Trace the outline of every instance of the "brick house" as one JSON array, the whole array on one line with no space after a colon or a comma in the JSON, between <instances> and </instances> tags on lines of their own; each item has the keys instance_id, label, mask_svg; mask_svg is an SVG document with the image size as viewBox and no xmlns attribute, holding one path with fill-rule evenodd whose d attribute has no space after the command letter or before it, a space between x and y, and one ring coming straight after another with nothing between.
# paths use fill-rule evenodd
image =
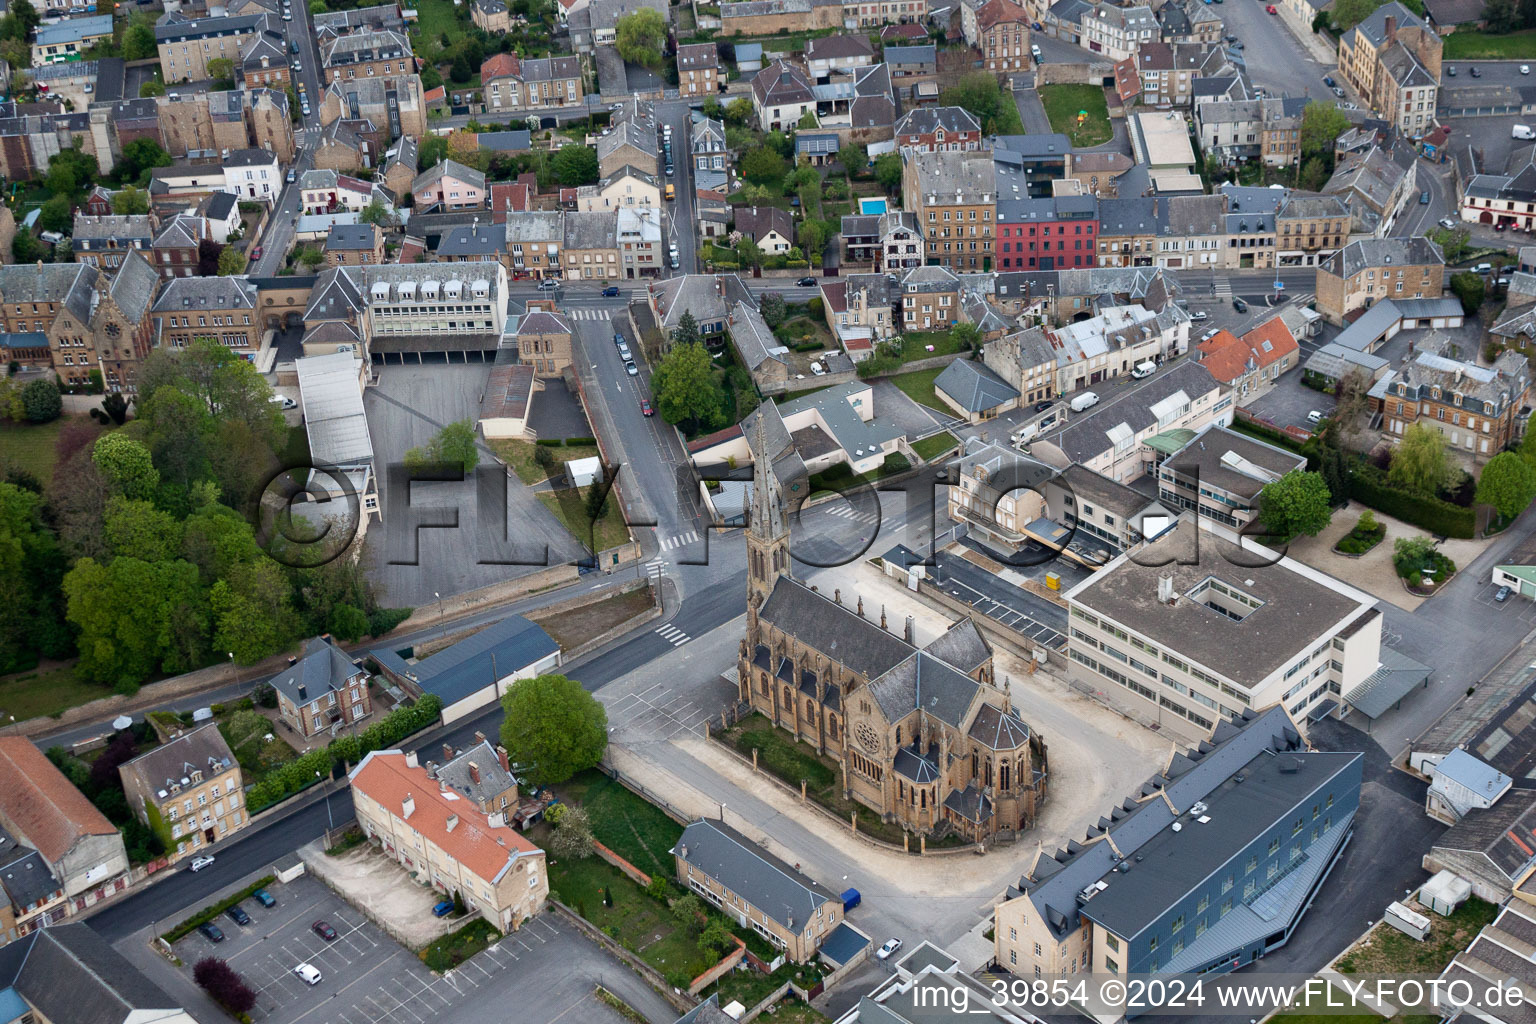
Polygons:
<instances>
[{"instance_id":1,"label":"brick house","mask_svg":"<svg viewBox=\"0 0 1536 1024\"><path fill-rule=\"evenodd\" d=\"M372 708L367 682L367 673L327 638L317 637L307 641L300 659L269 682L277 692L279 714L286 723L307 740L338 725L357 722L371 714Z\"/></svg>"},{"instance_id":2,"label":"brick house","mask_svg":"<svg viewBox=\"0 0 1536 1024\"><path fill-rule=\"evenodd\" d=\"M241 768L216 725L211 723L172 738L159 747L119 766L119 772L130 809L153 830L166 829L170 835L166 857L174 863L188 856L199 855L249 825L250 815L245 809Z\"/></svg>"}]
</instances>

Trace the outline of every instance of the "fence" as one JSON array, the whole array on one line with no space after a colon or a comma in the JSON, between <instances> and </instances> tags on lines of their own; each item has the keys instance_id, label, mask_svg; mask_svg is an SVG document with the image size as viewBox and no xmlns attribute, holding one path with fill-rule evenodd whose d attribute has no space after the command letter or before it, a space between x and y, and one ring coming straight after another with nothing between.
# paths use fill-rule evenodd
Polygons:
<instances>
[{"instance_id":1,"label":"fence","mask_svg":"<svg viewBox=\"0 0 1536 1024\"><path fill-rule=\"evenodd\" d=\"M690 995L697 996L706 988L735 968L742 960L745 953L745 943L738 938L736 948L718 963L695 978L690 985L688 991Z\"/></svg>"},{"instance_id":2,"label":"fence","mask_svg":"<svg viewBox=\"0 0 1536 1024\"><path fill-rule=\"evenodd\" d=\"M630 951L559 901L550 896L548 905L576 926L584 935L616 956L648 983L680 1013L686 1013L699 1003L696 998L673 987L655 970Z\"/></svg>"},{"instance_id":3,"label":"fence","mask_svg":"<svg viewBox=\"0 0 1536 1024\"><path fill-rule=\"evenodd\" d=\"M644 887L649 885L652 879L650 875L638 869L628 861L612 851L603 844L594 840L593 844L594 850L599 858L619 870L633 881Z\"/></svg>"}]
</instances>

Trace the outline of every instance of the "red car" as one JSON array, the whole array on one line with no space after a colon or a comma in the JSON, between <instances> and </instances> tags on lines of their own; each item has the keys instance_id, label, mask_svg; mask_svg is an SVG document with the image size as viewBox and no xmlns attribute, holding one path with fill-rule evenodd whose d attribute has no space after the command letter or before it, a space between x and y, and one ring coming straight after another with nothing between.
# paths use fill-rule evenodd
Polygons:
<instances>
[{"instance_id":1,"label":"red car","mask_svg":"<svg viewBox=\"0 0 1536 1024\"><path fill-rule=\"evenodd\" d=\"M323 920L317 920L311 926L313 931L324 940L328 942L333 941L337 938L337 934L333 927Z\"/></svg>"},{"instance_id":2,"label":"red car","mask_svg":"<svg viewBox=\"0 0 1536 1024\"><path fill-rule=\"evenodd\" d=\"M641 407L643 415L649 417L654 415L654 410L648 399L642 398Z\"/></svg>"},{"instance_id":3,"label":"red car","mask_svg":"<svg viewBox=\"0 0 1536 1024\"><path fill-rule=\"evenodd\" d=\"M1267 13L1271 15L1277 15L1278 12L1275 6L1271 4L1266 6Z\"/></svg>"},{"instance_id":4,"label":"red car","mask_svg":"<svg viewBox=\"0 0 1536 1024\"><path fill-rule=\"evenodd\" d=\"M263 251L261 246L254 246L249 252L249 260L254 262L260 259Z\"/></svg>"}]
</instances>

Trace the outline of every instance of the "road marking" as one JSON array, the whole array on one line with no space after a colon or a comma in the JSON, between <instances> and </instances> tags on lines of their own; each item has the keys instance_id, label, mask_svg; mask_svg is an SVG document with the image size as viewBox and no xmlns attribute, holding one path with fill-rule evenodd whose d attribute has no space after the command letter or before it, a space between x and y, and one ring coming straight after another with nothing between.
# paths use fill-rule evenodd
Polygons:
<instances>
[{"instance_id":1,"label":"road marking","mask_svg":"<svg viewBox=\"0 0 1536 1024\"><path fill-rule=\"evenodd\" d=\"M665 539L661 544L661 550L670 550L691 544L697 541L699 537L696 531L689 531L687 533Z\"/></svg>"}]
</instances>

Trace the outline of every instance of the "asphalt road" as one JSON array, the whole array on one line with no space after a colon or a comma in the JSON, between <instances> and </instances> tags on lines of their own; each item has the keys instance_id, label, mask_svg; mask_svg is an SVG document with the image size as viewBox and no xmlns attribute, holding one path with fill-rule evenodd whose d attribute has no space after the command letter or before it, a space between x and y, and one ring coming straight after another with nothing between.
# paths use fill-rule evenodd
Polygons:
<instances>
[{"instance_id":1,"label":"asphalt road","mask_svg":"<svg viewBox=\"0 0 1536 1024\"><path fill-rule=\"evenodd\" d=\"M250 276L275 276L284 264L288 252L293 244L301 197L298 180L313 164L313 153L321 132L318 107L320 93L319 56L309 11L305 0L292 3L293 21L281 22L285 35L284 44L297 40L300 49L299 58L305 70L295 75L294 91L301 103L307 95L311 104L311 114L295 127L296 145L300 146L293 165L294 181L286 185L278 200L271 222L260 240L263 253L248 269Z\"/></svg>"},{"instance_id":2,"label":"asphalt road","mask_svg":"<svg viewBox=\"0 0 1536 1024\"><path fill-rule=\"evenodd\" d=\"M1252 82L1270 96L1307 96L1320 99L1332 98L1331 90L1322 82L1323 75L1333 73L1333 68L1319 63L1307 48L1301 45L1278 16L1266 14L1267 0L1227 0L1217 11L1225 21L1227 34L1235 35L1245 48L1237 53L1245 57Z\"/></svg>"}]
</instances>

